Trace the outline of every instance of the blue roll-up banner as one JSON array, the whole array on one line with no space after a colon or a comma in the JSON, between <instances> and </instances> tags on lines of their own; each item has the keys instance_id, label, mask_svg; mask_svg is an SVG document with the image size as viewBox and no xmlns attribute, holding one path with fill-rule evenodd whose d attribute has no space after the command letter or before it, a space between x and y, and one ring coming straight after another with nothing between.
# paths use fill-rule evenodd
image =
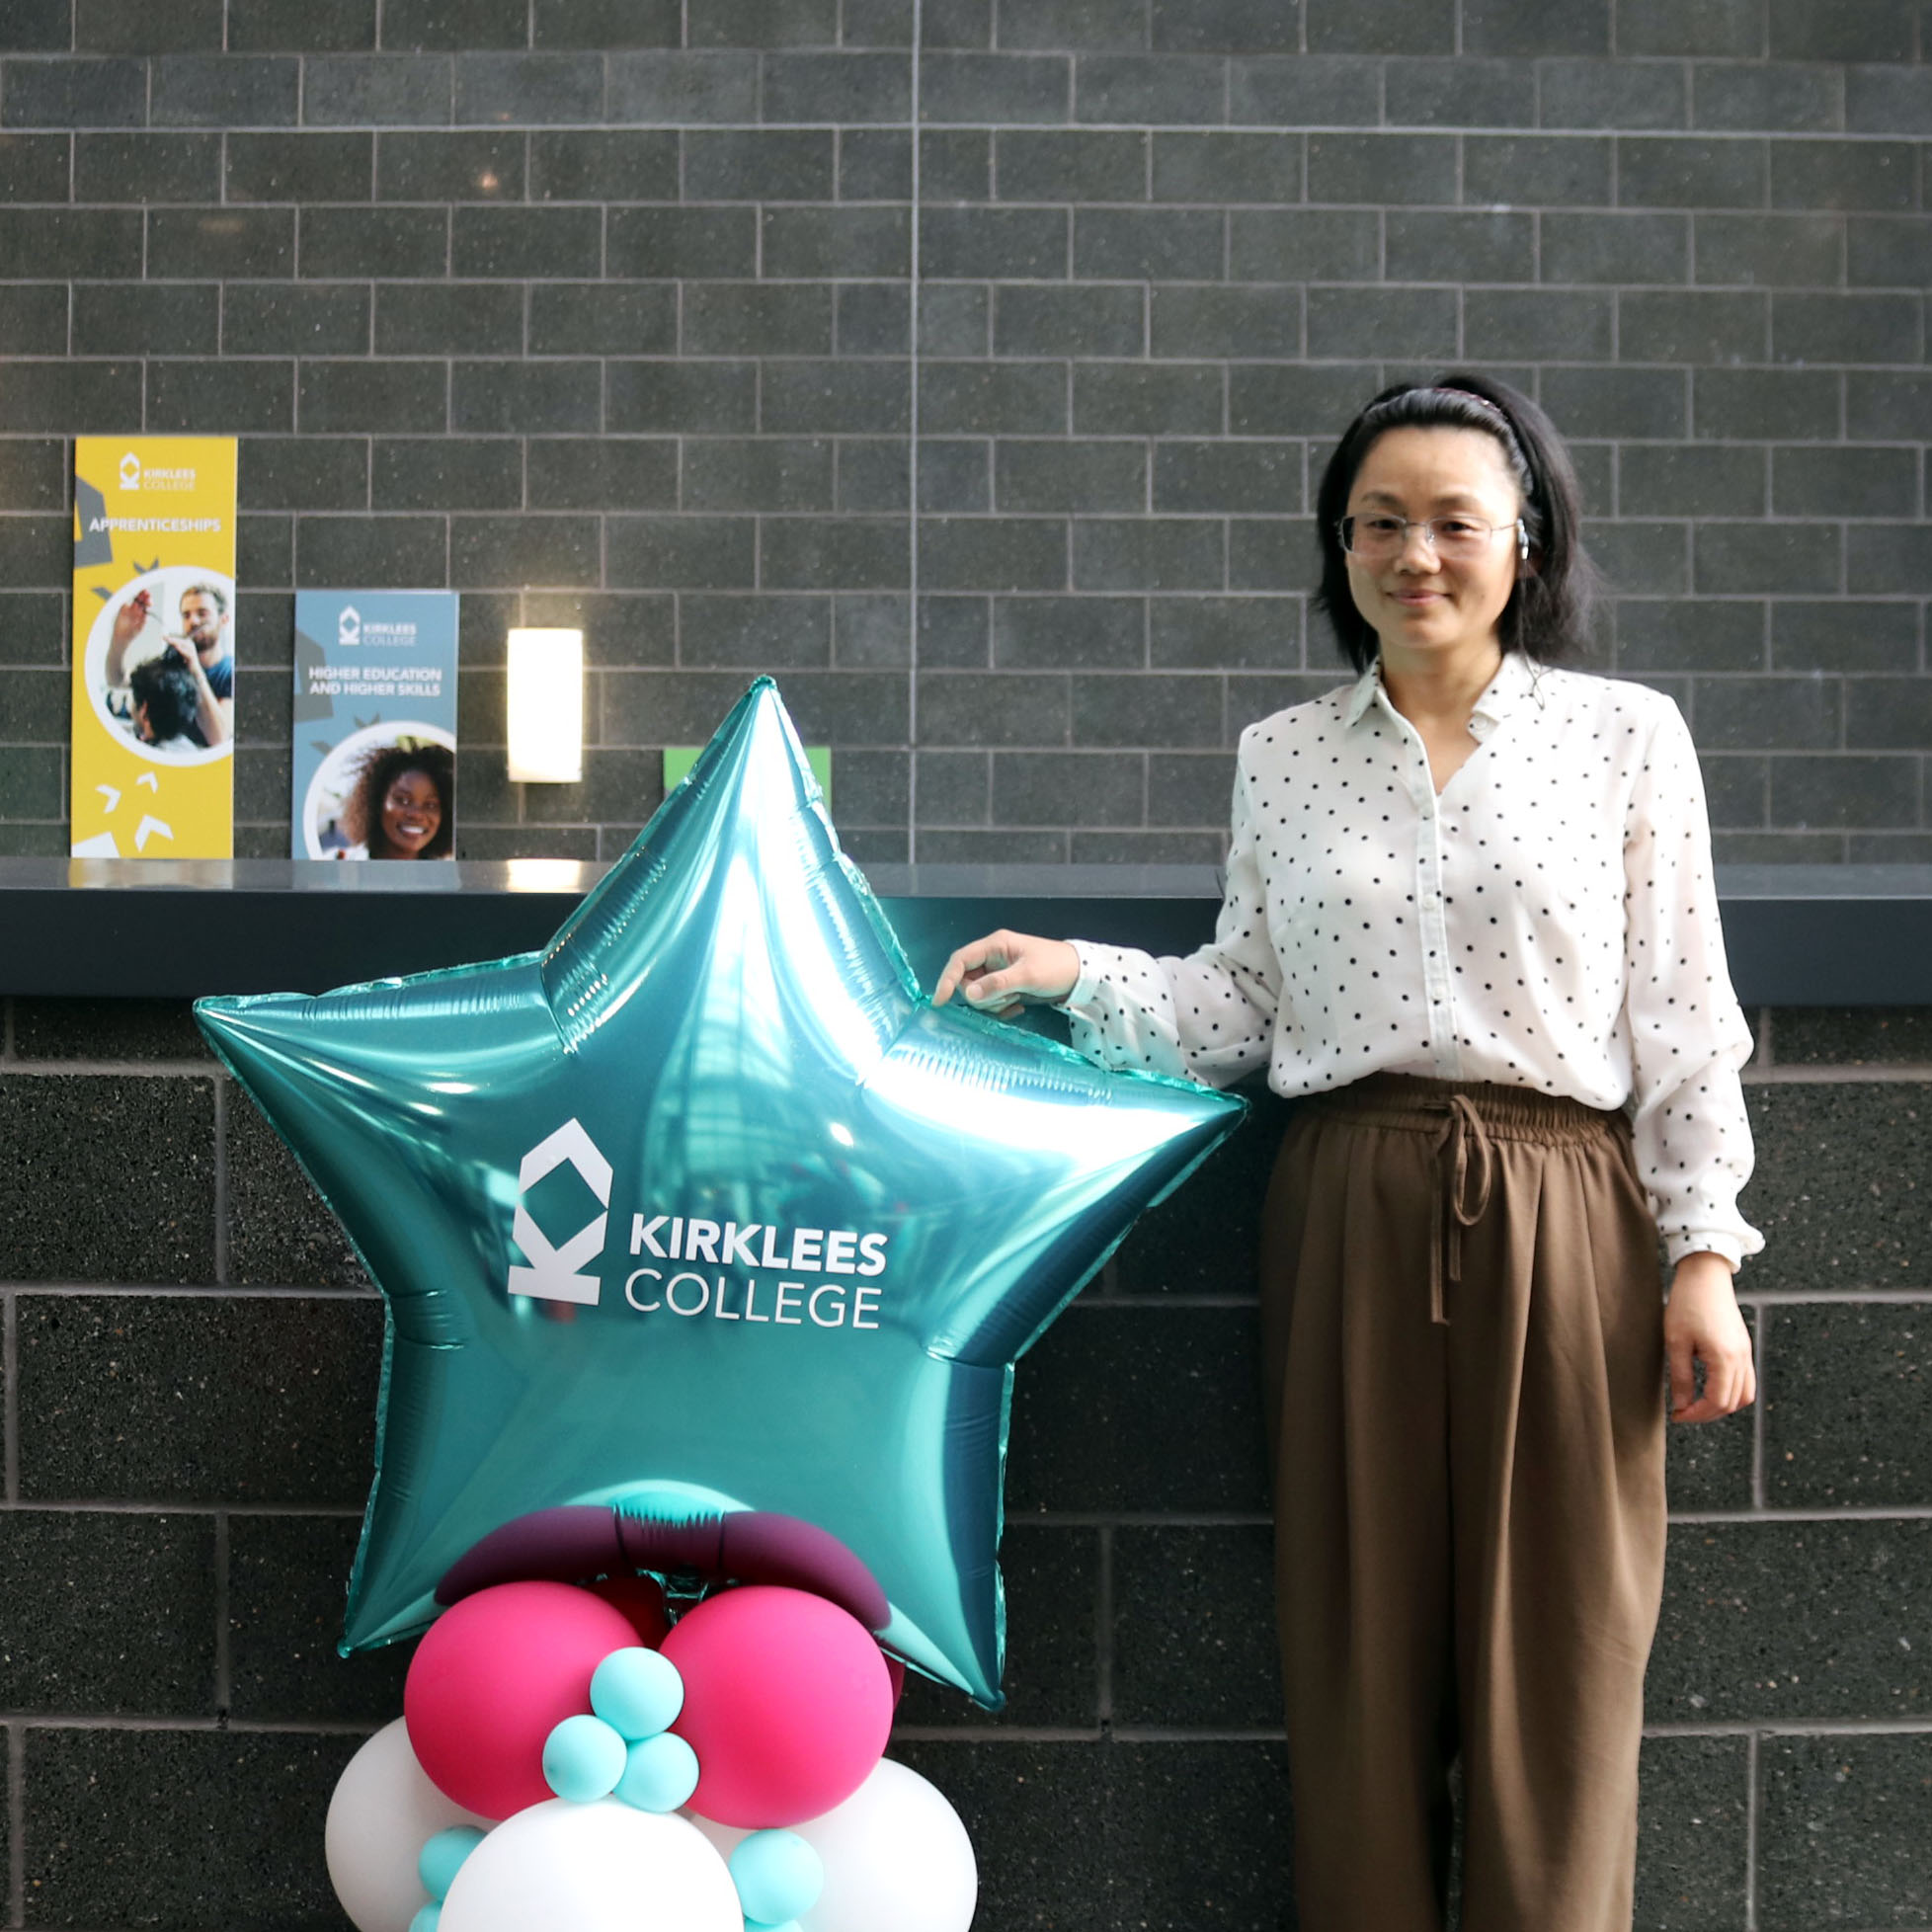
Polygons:
<instances>
[{"instance_id":1,"label":"blue roll-up banner","mask_svg":"<svg viewBox=\"0 0 1932 1932\"><path fill-rule=\"evenodd\" d=\"M446 858L454 854L458 597L453 592L300 591L295 615L291 856L311 859Z\"/></svg>"}]
</instances>

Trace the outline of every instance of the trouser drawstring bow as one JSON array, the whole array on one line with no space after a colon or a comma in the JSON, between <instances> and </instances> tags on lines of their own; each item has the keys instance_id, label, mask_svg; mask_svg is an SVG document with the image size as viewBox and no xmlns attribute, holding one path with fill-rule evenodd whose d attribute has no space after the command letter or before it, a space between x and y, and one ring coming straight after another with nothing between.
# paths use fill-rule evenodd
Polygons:
<instances>
[{"instance_id":1,"label":"trouser drawstring bow","mask_svg":"<svg viewBox=\"0 0 1932 1932\"><path fill-rule=\"evenodd\" d=\"M1466 1094L1456 1093L1440 1104L1448 1117L1436 1146L1443 1183L1433 1193L1430 1252L1430 1318L1433 1325L1448 1326L1444 1290L1445 1247L1448 1281L1460 1283L1462 1270L1462 1229L1477 1224L1489 1206L1493 1174L1493 1149L1480 1115ZM1472 1141L1478 1177L1474 1205L1464 1206L1469 1191Z\"/></svg>"}]
</instances>

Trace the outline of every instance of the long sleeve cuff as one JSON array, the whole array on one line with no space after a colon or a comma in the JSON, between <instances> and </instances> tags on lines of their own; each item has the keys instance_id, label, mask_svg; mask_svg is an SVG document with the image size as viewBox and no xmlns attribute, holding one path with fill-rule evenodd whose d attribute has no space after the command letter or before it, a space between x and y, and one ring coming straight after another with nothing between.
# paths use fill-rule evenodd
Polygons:
<instances>
[{"instance_id":1,"label":"long sleeve cuff","mask_svg":"<svg viewBox=\"0 0 1932 1932\"><path fill-rule=\"evenodd\" d=\"M1104 975L1104 963L1099 955L1105 950L1087 941L1076 939L1070 941L1080 962L1080 974L1074 987L1058 1004L1062 1009L1083 1017L1091 1017L1093 1004Z\"/></svg>"},{"instance_id":2,"label":"long sleeve cuff","mask_svg":"<svg viewBox=\"0 0 1932 1932\"><path fill-rule=\"evenodd\" d=\"M1673 1266L1690 1254L1702 1251L1713 1251L1725 1258L1734 1274L1739 1268L1747 1250L1744 1243L1733 1233L1728 1230L1703 1229L1676 1232L1665 1237L1667 1258ZM1757 1252L1762 1247L1762 1242L1748 1251Z\"/></svg>"}]
</instances>

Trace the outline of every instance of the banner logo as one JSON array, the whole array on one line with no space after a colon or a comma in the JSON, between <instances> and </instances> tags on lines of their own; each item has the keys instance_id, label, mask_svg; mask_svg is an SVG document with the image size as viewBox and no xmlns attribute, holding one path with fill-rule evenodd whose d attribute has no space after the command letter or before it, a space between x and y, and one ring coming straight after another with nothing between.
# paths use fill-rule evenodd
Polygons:
<instances>
[{"instance_id":1,"label":"banner logo","mask_svg":"<svg viewBox=\"0 0 1932 1932\"><path fill-rule=\"evenodd\" d=\"M598 1305L602 1284L598 1276L577 1271L602 1255L608 1213L595 1217L560 1246L552 1246L528 1212L523 1197L562 1165L573 1167L604 1208L608 1208L613 1169L574 1116L523 1156L519 1170L519 1200L513 1225L513 1238L531 1265L509 1267L508 1288L512 1294L591 1306Z\"/></svg>"},{"instance_id":2,"label":"banner logo","mask_svg":"<svg viewBox=\"0 0 1932 1932\"><path fill-rule=\"evenodd\" d=\"M198 471L192 466L161 466L129 449L121 456L118 471L119 484L124 493L145 490L194 491L198 485Z\"/></svg>"},{"instance_id":3,"label":"banner logo","mask_svg":"<svg viewBox=\"0 0 1932 1932\"><path fill-rule=\"evenodd\" d=\"M353 648L360 645L362 633L362 620L359 612L354 605L346 605L341 611L338 622L338 645L345 648Z\"/></svg>"}]
</instances>

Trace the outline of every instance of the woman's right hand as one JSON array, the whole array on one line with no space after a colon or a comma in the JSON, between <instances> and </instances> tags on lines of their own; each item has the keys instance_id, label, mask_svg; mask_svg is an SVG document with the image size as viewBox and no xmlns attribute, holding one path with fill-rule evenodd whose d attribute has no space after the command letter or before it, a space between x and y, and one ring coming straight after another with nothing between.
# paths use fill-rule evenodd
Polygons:
<instances>
[{"instance_id":1,"label":"woman's right hand","mask_svg":"<svg viewBox=\"0 0 1932 1932\"><path fill-rule=\"evenodd\" d=\"M955 991L961 991L972 1008L1007 1017L1025 1005L1061 1002L1073 991L1080 977L1080 957L1071 943L1001 929L953 951L935 987L932 1002L936 1007L947 1003Z\"/></svg>"}]
</instances>

